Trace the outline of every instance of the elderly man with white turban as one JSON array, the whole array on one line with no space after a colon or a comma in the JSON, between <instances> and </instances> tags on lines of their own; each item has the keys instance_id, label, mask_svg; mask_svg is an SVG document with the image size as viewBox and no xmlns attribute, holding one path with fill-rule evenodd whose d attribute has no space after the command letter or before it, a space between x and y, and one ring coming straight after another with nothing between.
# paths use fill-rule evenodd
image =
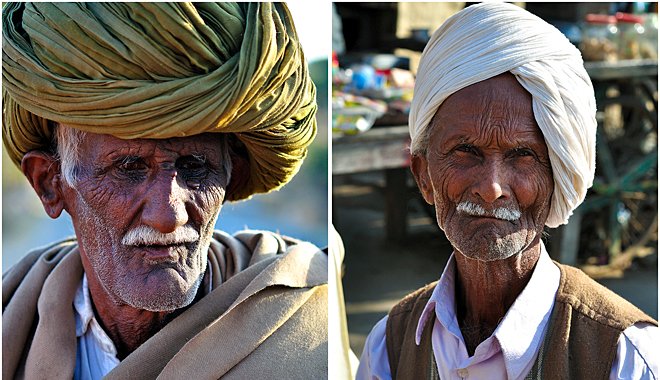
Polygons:
<instances>
[{"instance_id":1,"label":"elderly man with white turban","mask_svg":"<svg viewBox=\"0 0 660 380\"><path fill-rule=\"evenodd\" d=\"M3 274L2 377L6 379L248 379L252 378L313 379L327 377L327 255L313 245L266 231L244 231L233 236L213 229L223 203L278 189L291 179L298 170L316 133L316 94L288 8L282 3L112 3L4 3L3 8L3 140L10 157L22 170L51 218L57 218L64 210L71 215L76 237L35 249Z\"/></svg>"},{"instance_id":2,"label":"elderly man with white turban","mask_svg":"<svg viewBox=\"0 0 660 380\"><path fill-rule=\"evenodd\" d=\"M404 298L369 334L361 361L357 379L655 379L659 375L656 343L660 337L655 320L576 269L551 261L541 239L544 226L555 227L566 223L573 210L581 203L594 178L596 129L594 92L579 52L557 29L515 5L500 3L486 3L468 7L447 20L433 35L421 57L410 114L411 168L424 199L435 206L438 225L444 230L454 250L438 282L432 283Z\"/></svg>"}]
</instances>

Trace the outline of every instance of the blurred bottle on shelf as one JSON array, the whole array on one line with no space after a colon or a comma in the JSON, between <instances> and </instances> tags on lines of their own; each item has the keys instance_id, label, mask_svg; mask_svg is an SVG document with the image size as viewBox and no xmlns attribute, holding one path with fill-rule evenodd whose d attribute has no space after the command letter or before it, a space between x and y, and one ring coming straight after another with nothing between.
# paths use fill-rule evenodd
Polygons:
<instances>
[{"instance_id":1,"label":"blurred bottle on shelf","mask_svg":"<svg viewBox=\"0 0 660 380\"><path fill-rule=\"evenodd\" d=\"M582 37L579 47L585 61L601 61L614 62L618 60L620 36L616 17L602 14L586 14L582 29Z\"/></svg>"},{"instance_id":2,"label":"blurred bottle on shelf","mask_svg":"<svg viewBox=\"0 0 660 380\"><path fill-rule=\"evenodd\" d=\"M657 43L653 45L654 38L651 34L655 34L655 40L657 41L657 32L647 31L645 25L644 16L635 14L619 12L615 15L619 29L620 40L619 41L619 59L657 59Z\"/></svg>"}]
</instances>

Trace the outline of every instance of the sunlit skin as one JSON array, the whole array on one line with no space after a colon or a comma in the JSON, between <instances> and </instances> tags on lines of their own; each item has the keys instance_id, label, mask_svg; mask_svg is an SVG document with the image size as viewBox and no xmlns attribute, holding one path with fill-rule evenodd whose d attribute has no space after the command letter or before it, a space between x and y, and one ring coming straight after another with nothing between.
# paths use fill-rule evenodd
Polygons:
<instances>
[{"instance_id":1,"label":"sunlit skin","mask_svg":"<svg viewBox=\"0 0 660 380\"><path fill-rule=\"evenodd\" d=\"M455 251L457 270L456 294L458 319L468 351L472 355L477 345L490 336L529 280L540 254L541 236L549 211L553 187L553 179L546 143L533 115L531 95L519 84L513 75L507 73L478 83L458 91L445 100L433 118L427 154L413 156L411 168L424 199L435 206L437 222L449 239ZM487 209L505 208L519 210L522 216L517 220L510 221L458 212L455 207L466 200Z\"/></svg>"},{"instance_id":2,"label":"sunlit skin","mask_svg":"<svg viewBox=\"0 0 660 380\"><path fill-rule=\"evenodd\" d=\"M128 355L200 296L199 286L205 272L208 246L217 215L225 198L228 180L223 166L219 135L206 134L183 138L123 140L107 135L87 134L80 147L80 168L78 180L72 188L63 182L59 172L59 164L47 153L35 151L27 154L23 160L23 170L38 194L48 214L55 219L64 210L70 213L79 244L81 257L97 317L117 348L120 359ZM163 233L169 233L187 224L200 233L199 241L192 243L133 247L122 245L121 240L127 231L139 225L149 226Z\"/></svg>"}]
</instances>

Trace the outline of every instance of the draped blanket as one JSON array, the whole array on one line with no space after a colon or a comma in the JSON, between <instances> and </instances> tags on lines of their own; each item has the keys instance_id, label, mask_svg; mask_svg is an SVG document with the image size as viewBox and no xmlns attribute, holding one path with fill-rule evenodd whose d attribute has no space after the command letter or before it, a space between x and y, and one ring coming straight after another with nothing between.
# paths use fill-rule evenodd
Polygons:
<instances>
[{"instance_id":1,"label":"draped blanket","mask_svg":"<svg viewBox=\"0 0 660 380\"><path fill-rule=\"evenodd\" d=\"M231 133L240 141L237 149L247 155L250 171L247 184L231 192L228 200L238 200L281 187L293 177L298 170L316 133L316 106L315 92L291 16L285 4L265 3L54 3L6 3L3 7L2 37L3 139L11 160L19 166L24 153L37 149L46 150L52 142L52 121L88 132L109 134L122 139L183 137L208 132Z\"/></svg>"},{"instance_id":2,"label":"draped blanket","mask_svg":"<svg viewBox=\"0 0 660 380\"><path fill-rule=\"evenodd\" d=\"M106 378L111 379L225 379L266 378L311 379L327 377L327 255L311 244L299 242L266 232L246 231L232 236L216 230L208 255L213 284L211 292L173 320L120 363ZM72 379L75 367L76 341L73 301L76 290L82 280L83 270L76 242L70 239L31 252L20 262L3 274L2 377L6 379L18 378L35 379L55 378Z\"/></svg>"}]
</instances>

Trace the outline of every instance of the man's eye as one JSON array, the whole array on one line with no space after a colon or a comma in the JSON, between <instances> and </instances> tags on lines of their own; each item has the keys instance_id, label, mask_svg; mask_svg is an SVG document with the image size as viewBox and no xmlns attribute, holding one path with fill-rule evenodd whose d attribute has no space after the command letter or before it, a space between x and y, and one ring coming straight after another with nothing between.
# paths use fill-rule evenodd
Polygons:
<instances>
[{"instance_id":1,"label":"man's eye","mask_svg":"<svg viewBox=\"0 0 660 380\"><path fill-rule=\"evenodd\" d=\"M178 170L182 171L184 175L193 176L201 176L206 174L208 167L205 158L201 157L191 156L189 157L184 157L178 160L176 164Z\"/></svg>"},{"instance_id":2,"label":"man's eye","mask_svg":"<svg viewBox=\"0 0 660 380\"><path fill-rule=\"evenodd\" d=\"M124 176L129 176L133 177L143 175L148 169L147 165L141 158L137 157L127 157L117 161L116 166L118 174Z\"/></svg>"},{"instance_id":3,"label":"man's eye","mask_svg":"<svg viewBox=\"0 0 660 380\"><path fill-rule=\"evenodd\" d=\"M127 163L123 163L119 165L119 169L125 172L132 172L141 171L146 169L145 165L143 163L135 162L129 162Z\"/></svg>"},{"instance_id":4,"label":"man's eye","mask_svg":"<svg viewBox=\"0 0 660 380\"><path fill-rule=\"evenodd\" d=\"M478 153L476 149L473 145L469 144L461 144L456 147L457 152L458 151L461 152L477 154Z\"/></svg>"},{"instance_id":5,"label":"man's eye","mask_svg":"<svg viewBox=\"0 0 660 380\"><path fill-rule=\"evenodd\" d=\"M533 157L535 156L533 152L529 149L525 148L517 148L512 151L512 155L516 157Z\"/></svg>"},{"instance_id":6,"label":"man's eye","mask_svg":"<svg viewBox=\"0 0 660 380\"><path fill-rule=\"evenodd\" d=\"M186 161L182 163L179 166L180 169L189 170L196 170L201 169L205 166L203 162L193 161Z\"/></svg>"}]
</instances>

